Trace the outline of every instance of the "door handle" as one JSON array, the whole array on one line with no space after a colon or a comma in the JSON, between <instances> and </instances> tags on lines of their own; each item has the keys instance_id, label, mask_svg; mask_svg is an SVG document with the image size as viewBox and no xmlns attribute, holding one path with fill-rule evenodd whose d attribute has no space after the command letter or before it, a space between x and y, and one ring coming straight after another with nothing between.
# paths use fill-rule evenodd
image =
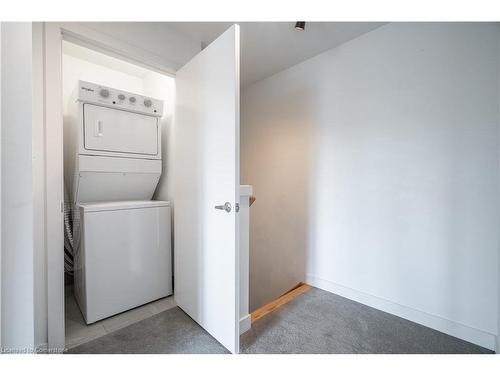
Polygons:
<instances>
[{"instance_id":1,"label":"door handle","mask_svg":"<svg viewBox=\"0 0 500 375\"><path fill-rule=\"evenodd\" d=\"M94 136L98 137L102 137L103 135L103 131L102 122L101 120L97 120L95 124L95 129Z\"/></svg>"},{"instance_id":2,"label":"door handle","mask_svg":"<svg viewBox=\"0 0 500 375\"><path fill-rule=\"evenodd\" d=\"M222 210L224 210L229 213L230 212L231 212L232 207L230 203L226 201L224 205L217 205L216 204L215 209Z\"/></svg>"}]
</instances>

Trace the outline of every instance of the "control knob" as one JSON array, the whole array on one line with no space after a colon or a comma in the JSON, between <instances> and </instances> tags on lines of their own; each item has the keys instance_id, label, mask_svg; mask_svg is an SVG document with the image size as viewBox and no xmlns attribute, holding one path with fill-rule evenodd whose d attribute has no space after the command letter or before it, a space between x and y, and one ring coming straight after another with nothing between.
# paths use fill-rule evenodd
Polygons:
<instances>
[{"instance_id":1,"label":"control knob","mask_svg":"<svg viewBox=\"0 0 500 375\"><path fill-rule=\"evenodd\" d=\"M105 89L101 89L99 92L101 97L105 98L109 97L110 93L109 94L109 90Z\"/></svg>"}]
</instances>

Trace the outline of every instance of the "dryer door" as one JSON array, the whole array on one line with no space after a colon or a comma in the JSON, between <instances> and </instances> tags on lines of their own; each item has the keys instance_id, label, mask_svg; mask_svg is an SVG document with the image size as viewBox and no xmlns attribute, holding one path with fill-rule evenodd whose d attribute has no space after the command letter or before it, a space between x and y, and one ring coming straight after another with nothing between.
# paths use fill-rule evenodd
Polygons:
<instances>
[{"instance_id":1,"label":"dryer door","mask_svg":"<svg viewBox=\"0 0 500 375\"><path fill-rule=\"evenodd\" d=\"M157 118L116 109L107 108L90 104L84 104L84 149L93 151L155 156L159 153L158 140L158 122Z\"/></svg>"}]
</instances>

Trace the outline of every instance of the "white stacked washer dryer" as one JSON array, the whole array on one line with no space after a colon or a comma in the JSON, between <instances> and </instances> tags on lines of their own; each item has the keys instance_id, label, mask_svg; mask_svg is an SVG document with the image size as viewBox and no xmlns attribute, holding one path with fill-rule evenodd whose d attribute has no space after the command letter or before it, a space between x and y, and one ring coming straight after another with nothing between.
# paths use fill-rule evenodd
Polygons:
<instances>
[{"instance_id":1,"label":"white stacked washer dryer","mask_svg":"<svg viewBox=\"0 0 500 375\"><path fill-rule=\"evenodd\" d=\"M172 294L171 234L169 201L151 201L162 171L160 118L163 110L162 101L87 82L80 81L65 122L64 137L65 183L69 193L74 211L73 234L75 297L88 324L160 298Z\"/></svg>"}]
</instances>

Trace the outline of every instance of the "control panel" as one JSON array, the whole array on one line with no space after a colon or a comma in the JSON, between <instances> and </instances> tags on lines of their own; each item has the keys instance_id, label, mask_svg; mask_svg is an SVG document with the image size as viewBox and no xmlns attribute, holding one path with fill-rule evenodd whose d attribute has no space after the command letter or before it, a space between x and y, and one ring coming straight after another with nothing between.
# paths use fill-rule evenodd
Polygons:
<instances>
[{"instance_id":1,"label":"control panel","mask_svg":"<svg viewBox=\"0 0 500 375\"><path fill-rule=\"evenodd\" d=\"M112 108L115 107L119 109L161 117L163 113L163 101L156 99L104 86L84 81L79 81L78 90L78 100L85 102L101 105Z\"/></svg>"}]
</instances>

